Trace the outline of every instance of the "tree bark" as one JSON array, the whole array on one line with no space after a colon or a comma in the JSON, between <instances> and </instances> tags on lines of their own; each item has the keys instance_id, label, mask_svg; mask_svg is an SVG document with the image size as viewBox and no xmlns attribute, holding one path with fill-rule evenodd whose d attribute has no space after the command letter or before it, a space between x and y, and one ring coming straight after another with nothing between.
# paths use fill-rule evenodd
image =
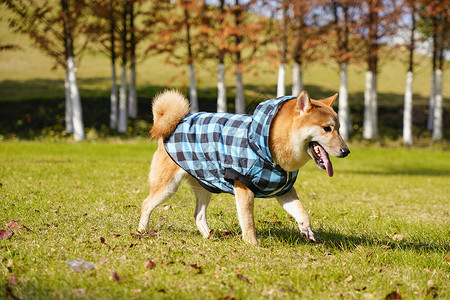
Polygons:
<instances>
[{"instance_id":1,"label":"tree bark","mask_svg":"<svg viewBox=\"0 0 450 300\"><path fill-rule=\"evenodd\" d=\"M198 101L196 84L195 77L194 67L192 62L190 62L189 65L189 71L190 85L189 92L191 107L191 113L195 113L199 111Z\"/></svg>"},{"instance_id":2,"label":"tree bark","mask_svg":"<svg viewBox=\"0 0 450 300\"><path fill-rule=\"evenodd\" d=\"M129 87L128 108L128 116L131 118L136 119L137 117L138 110L137 101L136 80L136 59L135 57L131 57L130 66L130 78Z\"/></svg>"},{"instance_id":3,"label":"tree bark","mask_svg":"<svg viewBox=\"0 0 450 300\"><path fill-rule=\"evenodd\" d=\"M413 145L412 124L412 114L413 92L413 72L408 70L406 80L406 84L404 100L403 126L403 142L408 145Z\"/></svg>"},{"instance_id":4,"label":"tree bark","mask_svg":"<svg viewBox=\"0 0 450 300\"><path fill-rule=\"evenodd\" d=\"M64 85L65 87L65 130L68 134L72 134L73 132L73 122L72 115L73 117L72 107L71 96L69 78L69 74L67 69Z\"/></svg>"},{"instance_id":5,"label":"tree bark","mask_svg":"<svg viewBox=\"0 0 450 300\"><path fill-rule=\"evenodd\" d=\"M376 82L376 74L372 71L366 71L366 79L364 97L364 109L363 132L363 138L368 139L373 139L377 134L377 115Z\"/></svg>"},{"instance_id":6,"label":"tree bark","mask_svg":"<svg viewBox=\"0 0 450 300\"><path fill-rule=\"evenodd\" d=\"M124 10L122 16L123 29L122 30L122 55L121 78L121 83L119 91L119 108L118 129L118 133L125 133L127 130L127 95L126 76L127 54L128 50L127 45L127 23L128 7L128 3L124 3Z\"/></svg>"},{"instance_id":7,"label":"tree bark","mask_svg":"<svg viewBox=\"0 0 450 300\"><path fill-rule=\"evenodd\" d=\"M70 91L72 107L72 115L74 134L74 139L77 141L81 141L85 139L85 133L83 119L82 109L80 97L77 83L76 74L76 70L75 66L74 57L70 56L67 63L68 67L68 78L70 87Z\"/></svg>"},{"instance_id":8,"label":"tree bark","mask_svg":"<svg viewBox=\"0 0 450 300\"><path fill-rule=\"evenodd\" d=\"M348 141L350 132L352 131L352 124L349 105L348 100L348 80L347 67L347 63L342 63L340 66L340 77L339 100L339 110L340 129L340 133L342 137L345 141Z\"/></svg>"},{"instance_id":9,"label":"tree bark","mask_svg":"<svg viewBox=\"0 0 450 300\"><path fill-rule=\"evenodd\" d=\"M433 126L432 139L435 140L439 140L443 138L443 106L442 108L443 102L442 91L443 73L441 69L436 70L436 91L434 107Z\"/></svg>"},{"instance_id":10,"label":"tree bark","mask_svg":"<svg viewBox=\"0 0 450 300\"><path fill-rule=\"evenodd\" d=\"M293 77L292 94L295 95L299 95L302 90L304 89L303 84L303 73L301 64L297 62L294 62L293 68L292 73L293 71Z\"/></svg>"},{"instance_id":11,"label":"tree bark","mask_svg":"<svg viewBox=\"0 0 450 300\"><path fill-rule=\"evenodd\" d=\"M281 64L280 64L278 72L277 93L277 97L280 97L285 95L286 94L285 87L285 64L283 63Z\"/></svg>"},{"instance_id":12,"label":"tree bark","mask_svg":"<svg viewBox=\"0 0 450 300\"><path fill-rule=\"evenodd\" d=\"M226 94L225 73L225 68L223 62L219 62L218 73L218 91L217 108L217 112L227 112L227 101Z\"/></svg>"},{"instance_id":13,"label":"tree bark","mask_svg":"<svg viewBox=\"0 0 450 300\"><path fill-rule=\"evenodd\" d=\"M135 52L136 44L134 29L135 31L134 22L134 0L129 0L129 16L130 18L129 22L130 26L129 32L130 30L130 79L129 86L128 109L128 116L136 120L138 111L137 101L136 80L136 56Z\"/></svg>"},{"instance_id":14,"label":"tree bark","mask_svg":"<svg viewBox=\"0 0 450 300\"><path fill-rule=\"evenodd\" d=\"M127 93L126 78L126 64L122 63L121 70L121 83L119 91L119 111L118 128L118 132L121 133L125 133L127 130L127 98L126 91Z\"/></svg>"},{"instance_id":15,"label":"tree bark","mask_svg":"<svg viewBox=\"0 0 450 300\"><path fill-rule=\"evenodd\" d=\"M242 75L242 71L239 63L238 68L236 72L236 87L235 108L235 112L239 114L244 114L245 112L245 104L243 86Z\"/></svg>"},{"instance_id":16,"label":"tree bark","mask_svg":"<svg viewBox=\"0 0 450 300\"><path fill-rule=\"evenodd\" d=\"M112 70L112 81L111 85L110 104L110 128L112 129L116 129L118 124L118 103L117 94L116 71L115 62L112 62L111 66Z\"/></svg>"}]
</instances>

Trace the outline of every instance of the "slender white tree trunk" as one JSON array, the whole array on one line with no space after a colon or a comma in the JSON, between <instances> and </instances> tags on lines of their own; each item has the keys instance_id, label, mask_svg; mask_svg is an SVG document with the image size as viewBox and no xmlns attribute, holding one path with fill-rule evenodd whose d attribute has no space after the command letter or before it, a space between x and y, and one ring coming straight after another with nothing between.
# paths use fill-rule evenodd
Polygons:
<instances>
[{"instance_id":1,"label":"slender white tree trunk","mask_svg":"<svg viewBox=\"0 0 450 300\"><path fill-rule=\"evenodd\" d=\"M285 64L283 63L281 64L280 64L278 73L277 92L277 97L285 96L286 95L285 86Z\"/></svg>"},{"instance_id":2,"label":"slender white tree trunk","mask_svg":"<svg viewBox=\"0 0 450 300\"><path fill-rule=\"evenodd\" d=\"M436 84L434 108L433 116L433 125L432 140L439 140L443 138L443 104L442 87L443 77L442 70L439 68L436 72Z\"/></svg>"},{"instance_id":3,"label":"slender white tree trunk","mask_svg":"<svg viewBox=\"0 0 450 300\"><path fill-rule=\"evenodd\" d=\"M111 63L112 71L112 81L110 99L110 127L111 129L115 129L117 128L118 118L118 107L117 91L116 74L116 70L115 63Z\"/></svg>"},{"instance_id":4,"label":"slender white tree trunk","mask_svg":"<svg viewBox=\"0 0 450 300\"><path fill-rule=\"evenodd\" d=\"M293 80L292 91L292 95L299 95L300 93L303 89L303 77L301 65L295 62L293 66Z\"/></svg>"},{"instance_id":5,"label":"slender white tree trunk","mask_svg":"<svg viewBox=\"0 0 450 300\"><path fill-rule=\"evenodd\" d=\"M218 74L218 84L217 88L218 88L217 108L217 112L227 112L227 101L226 94L225 73L225 68L223 63L219 63Z\"/></svg>"},{"instance_id":6,"label":"slender white tree trunk","mask_svg":"<svg viewBox=\"0 0 450 300\"><path fill-rule=\"evenodd\" d=\"M128 108L128 116L131 118L136 119L137 117L138 110L137 103L136 80L136 67L135 60L137 60L133 57L131 61L130 68L130 78L129 87Z\"/></svg>"},{"instance_id":7,"label":"slender white tree trunk","mask_svg":"<svg viewBox=\"0 0 450 300\"><path fill-rule=\"evenodd\" d=\"M377 112L376 111L376 86L375 88L376 80L376 75L371 71L367 71L366 74L365 90L364 95L364 109L363 132L363 138L367 139L371 139L375 137L376 133L376 120L375 120Z\"/></svg>"},{"instance_id":8,"label":"slender white tree trunk","mask_svg":"<svg viewBox=\"0 0 450 300\"><path fill-rule=\"evenodd\" d=\"M190 84L189 93L190 103L191 113L195 113L199 111L198 101L196 84L195 80L195 76L194 67L192 62L190 62L189 65L189 72Z\"/></svg>"},{"instance_id":9,"label":"slender white tree trunk","mask_svg":"<svg viewBox=\"0 0 450 300\"><path fill-rule=\"evenodd\" d=\"M412 119L413 97L413 74L411 71L407 71L406 84L404 100L403 126L403 142L408 145L413 145L412 124Z\"/></svg>"},{"instance_id":10,"label":"slender white tree trunk","mask_svg":"<svg viewBox=\"0 0 450 300\"><path fill-rule=\"evenodd\" d=\"M372 119L371 117L372 123L372 127L373 137L374 137L378 135L378 114L377 93L377 73L373 73L371 87L372 85L371 92L371 107Z\"/></svg>"},{"instance_id":11,"label":"slender white tree trunk","mask_svg":"<svg viewBox=\"0 0 450 300\"><path fill-rule=\"evenodd\" d=\"M433 128L434 120L433 122L434 114L435 99L436 91L436 77L435 70L432 70L431 77L431 86L430 90L429 107L428 111L429 111L427 124L427 128L428 130L432 130Z\"/></svg>"},{"instance_id":12,"label":"slender white tree trunk","mask_svg":"<svg viewBox=\"0 0 450 300\"><path fill-rule=\"evenodd\" d=\"M236 88L235 107L235 112L239 114L244 114L245 112L245 104L243 88L242 76L242 72L239 68L236 72Z\"/></svg>"},{"instance_id":13,"label":"slender white tree trunk","mask_svg":"<svg viewBox=\"0 0 450 300\"><path fill-rule=\"evenodd\" d=\"M127 131L127 96L126 91L127 93L126 78L126 65L122 63L121 70L121 83L119 91L119 106L118 131L119 133L123 133Z\"/></svg>"},{"instance_id":14,"label":"slender white tree trunk","mask_svg":"<svg viewBox=\"0 0 450 300\"><path fill-rule=\"evenodd\" d=\"M65 130L68 134L72 134L73 132L73 123L72 114L73 116L72 107L71 96L69 78L69 73L67 70L64 84L65 88Z\"/></svg>"},{"instance_id":15,"label":"slender white tree trunk","mask_svg":"<svg viewBox=\"0 0 450 300\"><path fill-rule=\"evenodd\" d=\"M70 92L72 105L72 114L74 139L77 141L81 141L85 139L85 133L83 119L82 108L76 76L76 70L75 66L74 57L68 57L68 76L70 88Z\"/></svg>"},{"instance_id":16,"label":"slender white tree trunk","mask_svg":"<svg viewBox=\"0 0 450 300\"><path fill-rule=\"evenodd\" d=\"M352 128L352 124L349 105L348 100L348 85L347 64L343 62L340 66L340 77L339 100L339 111L340 129L340 133L343 139L347 141Z\"/></svg>"}]
</instances>

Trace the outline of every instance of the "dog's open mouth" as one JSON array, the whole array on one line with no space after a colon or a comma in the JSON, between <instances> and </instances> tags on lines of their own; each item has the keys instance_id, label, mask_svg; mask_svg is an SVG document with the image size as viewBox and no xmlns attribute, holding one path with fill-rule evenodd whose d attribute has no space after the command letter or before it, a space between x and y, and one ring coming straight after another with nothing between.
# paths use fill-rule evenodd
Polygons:
<instances>
[{"instance_id":1,"label":"dog's open mouth","mask_svg":"<svg viewBox=\"0 0 450 300\"><path fill-rule=\"evenodd\" d=\"M315 142L310 142L309 145L309 154L314 160L317 166L322 169L326 170L329 176L332 177L333 175L333 169L331 161L330 161L328 153L325 150L319 143Z\"/></svg>"}]
</instances>

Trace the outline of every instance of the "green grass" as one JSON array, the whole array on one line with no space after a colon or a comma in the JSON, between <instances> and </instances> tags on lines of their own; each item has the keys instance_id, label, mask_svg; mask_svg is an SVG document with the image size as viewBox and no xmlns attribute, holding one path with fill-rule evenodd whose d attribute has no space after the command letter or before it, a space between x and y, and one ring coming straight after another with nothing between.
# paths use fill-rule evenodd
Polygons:
<instances>
[{"instance_id":1,"label":"green grass","mask_svg":"<svg viewBox=\"0 0 450 300\"><path fill-rule=\"evenodd\" d=\"M203 239L197 231L193 218L194 202L192 192L183 184L174 198L153 212L150 228L157 231L156 236L139 239L132 236L137 227L141 202L147 195L147 172L156 143L136 140L126 142L72 143L0 142L0 229L10 229L6 224L15 219L21 226L10 239L0 240L0 298L15 297L23 299L73 298L94 299L190 299L249 298L380 299L396 290L404 299L431 298L449 299L449 262L444 256L450 253L449 208L450 153L444 149L430 148L414 149L398 148L388 149L375 146L351 145L352 154L347 159L333 159L335 176L330 178L310 162L301 170L296 185L301 200L310 214L318 243L305 243L300 237L295 224L273 199L257 199L255 211L257 233L261 238L261 247L255 248L242 242L233 197L223 194L214 196L209 209L209 225L216 231L210 240ZM64 263L78 258L93 262L97 268L77 273ZM143 267L146 260L153 260L157 265L152 269ZM120 280L113 279L112 272L118 274ZM98 263L105 258L109 259L105 264Z\"/></svg>"}]
</instances>

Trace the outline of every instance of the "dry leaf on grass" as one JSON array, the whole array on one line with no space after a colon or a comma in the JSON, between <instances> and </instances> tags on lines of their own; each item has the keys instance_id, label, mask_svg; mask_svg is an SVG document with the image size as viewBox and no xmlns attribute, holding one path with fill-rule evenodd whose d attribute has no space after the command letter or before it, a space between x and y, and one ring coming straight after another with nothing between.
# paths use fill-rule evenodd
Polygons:
<instances>
[{"instance_id":1,"label":"dry leaf on grass","mask_svg":"<svg viewBox=\"0 0 450 300\"><path fill-rule=\"evenodd\" d=\"M376 249L372 250L374 251L369 252L366 256L367 258L371 256L375 253Z\"/></svg>"},{"instance_id":2,"label":"dry leaf on grass","mask_svg":"<svg viewBox=\"0 0 450 300\"><path fill-rule=\"evenodd\" d=\"M247 278L244 276L240 274L237 274L237 277L239 280L247 282L248 284L252 284L251 283L248 278Z\"/></svg>"},{"instance_id":3,"label":"dry leaf on grass","mask_svg":"<svg viewBox=\"0 0 450 300\"><path fill-rule=\"evenodd\" d=\"M14 235L14 231L10 230L4 231L6 230L0 230L0 239L3 240L7 239L13 236Z\"/></svg>"},{"instance_id":4,"label":"dry leaf on grass","mask_svg":"<svg viewBox=\"0 0 450 300\"><path fill-rule=\"evenodd\" d=\"M343 280L348 283L348 282L352 281L353 277L351 274L349 277L348 275L348 277Z\"/></svg>"},{"instance_id":5,"label":"dry leaf on grass","mask_svg":"<svg viewBox=\"0 0 450 300\"><path fill-rule=\"evenodd\" d=\"M110 279L115 281L118 282L119 282L125 279L125 277L120 277L116 271L113 271L111 274Z\"/></svg>"},{"instance_id":6,"label":"dry leaf on grass","mask_svg":"<svg viewBox=\"0 0 450 300\"><path fill-rule=\"evenodd\" d=\"M156 263L155 262L151 260L148 260L144 262L144 267L150 269L154 269L156 267Z\"/></svg>"},{"instance_id":7,"label":"dry leaf on grass","mask_svg":"<svg viewBox=\"0 0 450 300\"><path fill-rule=\"evenodd\" d=\"M131 233L131 236L134 238L143 239L141 238L156 237L157 235L158 230L150 230L149 232L141 233L135 234L137 233Z\"/></svg>"},{"instance_id":8,"label":"dry leaf on grass","mask_svg":"<svg viewBox=\"0 0 450 300\"><path fill-rule=\"evenodd\" d=\"M15 231L17 231L21 228L20 227L19 223L15 220L14 220L10 222L5 224L7 227Z\"/></svg>"},{"instance_id":9,"label":"dry leaf on grass","mask_svg":"<svg viewBox=\"0 0 450 300\"><path fill-rule=\"evenodd\" d=\"M199 266L195 264L189 264L191 265L186 265L186 267L190 267L195 269L198 270L198 274L202 274L202 268Z\"/></svg>"},{"instance_id":10,"label":"dry leaf on grass","mask_svg":"<svg viewBox=\"0 0 450 300\"><path fill-rule=\"evenodd\" d=\"M402 298L399 292L395 291L392 292L387 295L386 295L385 299L388 300L401 300Z\"/></svg>"}]
</instances>

